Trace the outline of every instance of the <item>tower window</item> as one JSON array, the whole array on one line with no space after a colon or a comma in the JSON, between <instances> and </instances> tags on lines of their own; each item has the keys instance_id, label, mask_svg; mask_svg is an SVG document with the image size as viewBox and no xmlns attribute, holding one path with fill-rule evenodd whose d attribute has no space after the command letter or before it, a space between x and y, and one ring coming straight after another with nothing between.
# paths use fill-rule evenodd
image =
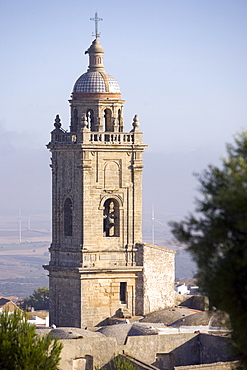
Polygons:
<instances>
[{"instance_id":1,"label":"tower window","mask_svg":"<svg viewBox=\"0 0 247 370\"><path fill-rule=\"evenodd\" d=\"M119 132L122 132L123 131L122 120L121 111L119 108L118 113L118 124Z\"/></svg>"},{"instance_id":2,"label":"tower window","mask_svg":"<svg viewBox=\"0 0 247 370\"><path fill-rule=\"evenodd\" d=\"M70 198L68 198L65 200L64 207L64 235L67 236L72 236L72 202Z\"/></svg>"},{"instance_id":3,"label":"tower window","mask_svg":"<svg viewBox=\"0 0 247 370\"><path fill-rule=\"evenodd\" d=\"M118 237L119 235L119 206L117 201L111 198L106 200L104 204L103 225L103 230L104 236L109 237Z\"/></svg>"},{"instance_id":4,"label":"tower window","mask_svg":"<svg viewBox=\"0 0 247 370\"><path fill-rule=\"evenodd\" d=\"M110 109L105 109L104 114L104 120L105 132L111 132L112 130L111 123L112 117L112 113Z\"/></svg>"},{"instance_id":5,"label":"tower window","mask_svg":"<svg viewBox=\"0 0 247 370\"><path fill-rule=\"evenodd\" d=\"M126 297L127 287L127 283L125 282L120 282L120 302L123 304L127 303L126 302Z\"/></svg>"},{"instance_id":6,"label":"tower window","mask_svg":"<svg viewBox=\"0 0 247 370\"><path fill-rule=\"evenodd\" d=\"M73 127L72 131L76 132L77 131L78 123L78 110L75 108L73 112Z\"/></svg>"},{"instance_id":7,"label":"tower window","mask_svg":"<svg viewBox=\"0 0 247 370\"><path fill-rule=\"evenodd\" d=\"M95 131L94 126L94 113L92 109L89 109L87 112L86 116L87 116L88 127L90 131Z\"/></svg>"}]
</instances>

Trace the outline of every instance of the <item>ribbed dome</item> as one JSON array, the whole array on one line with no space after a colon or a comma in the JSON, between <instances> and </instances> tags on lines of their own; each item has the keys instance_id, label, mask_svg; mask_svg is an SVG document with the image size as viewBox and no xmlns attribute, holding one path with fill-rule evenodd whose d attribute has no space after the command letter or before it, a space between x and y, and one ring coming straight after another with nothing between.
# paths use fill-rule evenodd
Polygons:
<instances>
[{"instance_id":1,"label":"ribbed dome","mask_svg":"<svg viewBox=\"0 0 247 370\"><path fill-rule=\"evenodd\" d=\"M102 71L88 71L79 77L74 86L73 92L78 93L120 93L120 88L116 80L110 75Z\"/></svg>"}]
</instances>

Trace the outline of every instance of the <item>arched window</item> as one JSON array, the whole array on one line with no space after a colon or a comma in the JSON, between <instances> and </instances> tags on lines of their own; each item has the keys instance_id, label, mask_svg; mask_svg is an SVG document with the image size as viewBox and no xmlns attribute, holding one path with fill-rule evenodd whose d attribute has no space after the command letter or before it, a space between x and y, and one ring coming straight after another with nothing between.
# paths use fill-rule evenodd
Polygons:
<instances>
[{"instance_id":1,"label":"arched window","mask_svg":"<svg viewBox=\"0 0 247 370\"><path fill-rule=\"evenodd\" d=\"M88 127L90 131L95 131L94 128L94 111L91 109L90 108L87 112L86 116L87 116Z\"/></svg>"},{"instance_id":2,"label":"arched window","mask_svg":"<svg viewBox=\"0 0 247 370\"><path fill-rule=\"evenodd\" d=\"M119 132L122 132L123 131L122 122L121 111L119 108L118 113L118 122Z\"/></svg>"},{"instance_id":3,"label":"arched window","mask_svg":"<svg viewBox=\"0 0 247 370\"><path fill-rule=\"evenodd\" d=\"M67 236L72 236L72 217L73 219L72 212L72 202L70 198L68 198L65 200L64 207L64 235Z\"/></svg>"},{"instance_id":4,"label":"arched window","mask_svg":"<svg viewBox=\"0 0 247 370\"><path fill-rule=\"evenodd\" d=\"M72 131L75 132L77 131L78 123L78 110L75 108L73 111L72 126Z\"/></svg>"},{"instance_id":5,"label":"arched window","mask_svg":"<svg viewBox=\"0 0 247 370\"><path fill-rule=\"evenodd\" d=\"M106 200L104 204L103 219L103 235L106 237L118 237L119 235L119 227L120 223L119 214L119 206L118 202L114 199L111 198Z\"/></svg>"},{"instance_id":6,"label":"arched window","mask_svg":"<svg viewBox=\"0 0 247 370\"><path fill-rule=\"evenodd\" d=\"M110 109L105 109L104 114L104 131L107 132L113 131L112 130L111 124L112 118L112 113Z\"/></svg>"}]
</instances>

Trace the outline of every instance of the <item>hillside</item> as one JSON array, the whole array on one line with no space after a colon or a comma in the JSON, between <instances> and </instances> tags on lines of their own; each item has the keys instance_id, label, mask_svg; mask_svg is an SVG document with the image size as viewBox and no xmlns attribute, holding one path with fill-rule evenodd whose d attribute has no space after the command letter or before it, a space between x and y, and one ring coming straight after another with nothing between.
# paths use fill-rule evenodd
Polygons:
<instances>
[{"instance_id":1,"label":"hillside","mask_svg":"<svg viewBox=\"0 0 247 370\"><path fill-rule=\"evenodd\" d=\"M10 244L0 244L0 296L8 296L13 295L22 298L28 296L33 293L33 291L39 287L48 286L48 281L47 272L41 267L49 262L49 255L48 251L49 243L45 242L30 242L32 243Z\"/></svg>"}]
</instances>

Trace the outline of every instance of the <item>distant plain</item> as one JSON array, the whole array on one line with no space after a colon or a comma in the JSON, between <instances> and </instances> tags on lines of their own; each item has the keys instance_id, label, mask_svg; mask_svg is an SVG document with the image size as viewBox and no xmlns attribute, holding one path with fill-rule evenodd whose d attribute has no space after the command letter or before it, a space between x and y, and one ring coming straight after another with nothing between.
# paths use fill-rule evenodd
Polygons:
<instances>
[{"instance_id":1,"label":"distant plain","mask_svg":"<svg viewBox=\"0 0 247 370\"><path fill-rule=\"evenodd\" d=\"M49 263L49 253L48 249L51 241L51 217L49 212L33 211L2 211L0 215L0 296L15 296L22 298L29 296L39 287L48 286L48 280L47 273L42 266ZM149 215L144 214L143 221L143 241L147 243L152 243L152 238L157 245L176 251L175 259L176 265L176 271L175 276L176 280L192 279L196 271L196 267L190 256L183 246L174 241L167 225L167 221L165 216L158 216L160 221L153 223Z\"/></svg>"}]
</instances>

